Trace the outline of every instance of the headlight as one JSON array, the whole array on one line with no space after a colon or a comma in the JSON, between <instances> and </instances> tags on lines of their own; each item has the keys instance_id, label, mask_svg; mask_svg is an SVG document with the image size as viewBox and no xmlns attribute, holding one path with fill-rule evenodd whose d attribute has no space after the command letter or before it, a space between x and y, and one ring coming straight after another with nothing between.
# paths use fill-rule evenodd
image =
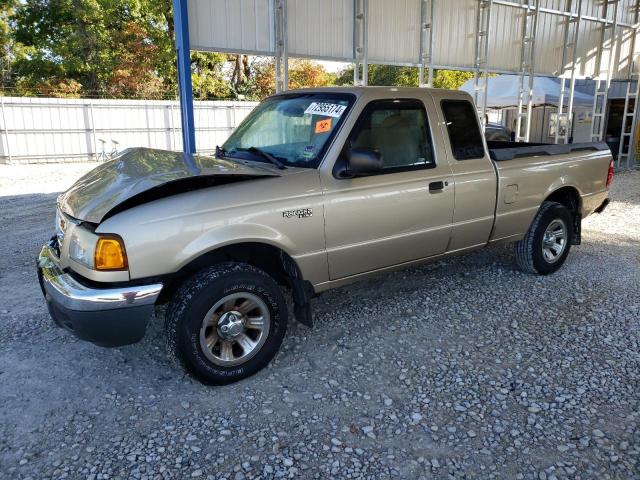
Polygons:
<instances>
[{"instance_id":1,"label":"headlight","mask_svg":"<svg viewBox=\"0 0 640 480\"><path fill-rule=\"evenodd\" d=\"M117 235L97 235L83 228L79 227L74 229L69 245L69 257L88 268L102 271L125 270L128 268L126 253L122 240Z\"/></svg>"},{"instance_id":2,"label":"headlight","mask_svg":"<svg viewBox=\"0 0 640 480\"><path fill-rule=\"evenodd\" d=\"M69 244L69 257L74 260L90 269L94 269L94 258L96 245L98 238L96 235L82 227L75 227L71 236Z\"/></svg>"}]
</instances>

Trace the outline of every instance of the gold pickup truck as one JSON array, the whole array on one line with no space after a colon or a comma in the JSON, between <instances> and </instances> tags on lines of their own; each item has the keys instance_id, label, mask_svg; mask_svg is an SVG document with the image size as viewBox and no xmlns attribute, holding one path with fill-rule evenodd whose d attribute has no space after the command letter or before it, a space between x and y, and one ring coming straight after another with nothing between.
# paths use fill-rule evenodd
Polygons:
<instances>
[{"instance_id":1,"label":"gold pickup truck","mask_svg":"<svg viewBox=\"0 0 640 480\"><path fill-rule=\"evenodd\" d=\"M222 384L239 380L265 367L277 352L287 331L289 297L297 320L312 326L310 298L322 291L389 270L443 258L501 242L514 242L516 263L525 271L546 276L562 266L572 245L579 245L581 219L606 207L613 171L611 153L603 143L558 145L500 142L486 144L470 95L458 91L400 88L367 87L296 90L268 98L257 107L211 157L148 149L132 149L91 171L58 198L55 234L38 257L38 274L54 322L83 339L108 347L140 341L155 306L166 303L165 322L169 350L187 370L205 383Z\"/></svg>"}]
</instances>

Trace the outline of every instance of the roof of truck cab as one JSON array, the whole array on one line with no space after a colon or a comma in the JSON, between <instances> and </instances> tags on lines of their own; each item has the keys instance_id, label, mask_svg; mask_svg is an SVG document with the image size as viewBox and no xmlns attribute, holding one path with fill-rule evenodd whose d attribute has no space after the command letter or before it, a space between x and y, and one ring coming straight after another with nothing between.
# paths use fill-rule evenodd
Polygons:
<instances>
[{"instance_id":1,"label":"roof of truck cab","mask_svg":"<svg viewBox=\"0 0 640 480\"><path fill-rule=\"evenodd\" d=\"M458 90L452 90L417 87L403 87L381 86L346 86L344 87L326 87L308 88L289 90L275 95L275 96L284 95L295 93L340 93L353 94L359 97L378 98L382 99L387 98L410 96L425 92L438 92L440 95L445 94L450 94L453 96L463 96L468 97L469 93Z\"/></svg>"}]
</instances>

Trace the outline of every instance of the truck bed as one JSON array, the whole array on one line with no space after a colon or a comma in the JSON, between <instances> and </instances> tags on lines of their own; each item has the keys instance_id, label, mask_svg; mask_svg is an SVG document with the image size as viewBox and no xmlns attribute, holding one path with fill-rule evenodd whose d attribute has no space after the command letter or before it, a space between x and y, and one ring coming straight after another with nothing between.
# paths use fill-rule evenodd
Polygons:
<instances>
[{"instance_id":1,"label":"truck bed","mask_svg":"<svg viewBox=\"0 0 640 480\"><path fill-rule=\"evenodd\" d=\"M521 157L536 156L549 156L566 154L577 151L600 151L609 149L607 144L603 142L575 143L571 144L548 144L540 143L488 141L487 144L489 152L490 158L495 161L506 161Z\"/></svg>"}]
</instances>

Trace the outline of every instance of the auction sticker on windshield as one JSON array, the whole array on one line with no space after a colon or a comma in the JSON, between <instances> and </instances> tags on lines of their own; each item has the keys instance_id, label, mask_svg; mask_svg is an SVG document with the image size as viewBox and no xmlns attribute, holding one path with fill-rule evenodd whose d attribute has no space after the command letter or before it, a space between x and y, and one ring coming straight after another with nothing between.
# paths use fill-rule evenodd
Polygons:
<instances>
[{"instance_id":1,"label":"auction sticker on windshield","mask_svg":"<svg viewBox=\"0 0 640 480\"><path fill-rule=\"evenodd\" d=\"M327 116L338 118L343 114L346 109L346 105L341 105L332 103L316 102L312 102L307 108L304 113L307 114Z\"/></svg>"},{"instance_id":2,"label":"auction sticker on windshield","mask_svg":"<svg viewBox=\"0 0 640 480\"><path fill-rule=\"evenodd\" d=\"M327 119L318 120L315 125L315 133L318 134L328 132L331 130L332 123L332 119L331 118L327 118Z\"/></svg>"}]
</instances>

